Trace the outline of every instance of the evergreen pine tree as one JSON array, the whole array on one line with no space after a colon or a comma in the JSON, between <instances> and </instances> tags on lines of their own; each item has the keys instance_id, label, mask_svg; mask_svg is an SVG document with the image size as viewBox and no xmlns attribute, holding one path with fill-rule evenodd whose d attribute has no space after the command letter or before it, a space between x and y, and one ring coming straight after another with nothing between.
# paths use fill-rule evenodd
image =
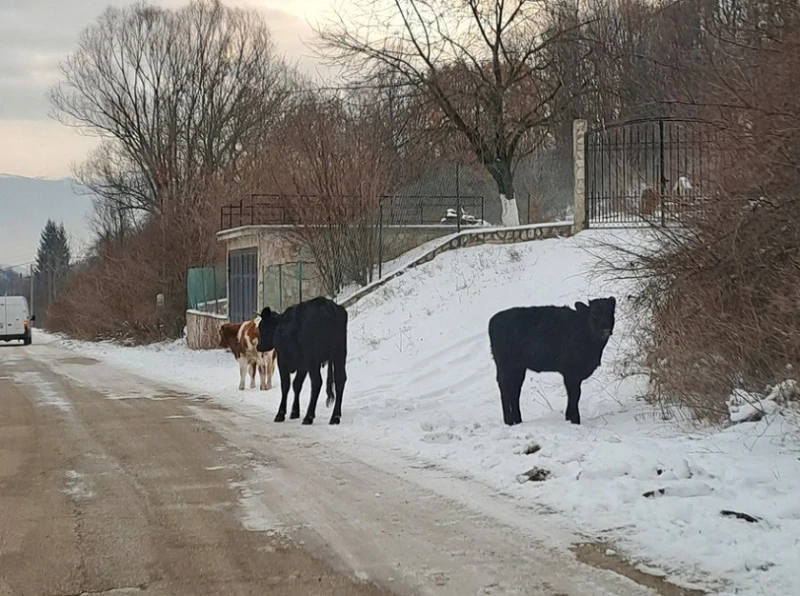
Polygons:
<instances>
[{"instance_id":1,"label":"evergreen pine tree","mask_svg":"<svg viewBox=\"0 0 800 596\"><path fill-rule=\"evenodd\" d=\"M40 237L40 241L37 253L35 271L35 280L44 292L44 298L48 304L56 298L60 286L63 282L68 272L71 258L67 235L63 224L58 224L48 219Z\"/></svg>"}]
</instances>

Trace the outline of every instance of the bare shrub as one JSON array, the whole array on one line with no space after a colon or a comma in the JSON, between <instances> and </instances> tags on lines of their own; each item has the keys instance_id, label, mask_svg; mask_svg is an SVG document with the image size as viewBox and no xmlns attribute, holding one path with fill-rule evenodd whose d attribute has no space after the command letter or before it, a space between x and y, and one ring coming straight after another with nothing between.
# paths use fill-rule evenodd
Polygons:
<instances>
[{"instance_id":1,"label":"bare shrub","mask_svg":"<svg viewBox=\"0 0 800 596\"><path fill-rule=\"evenodd\" d=\"M145 343L180 336L184 325L186 302L186 276L188 268L200 264L216 265L223 259L222 248L216 239L218 216L219 188L225 184L219 181L209 185L205 191L182 199L179 206L174 203L161 214L150 218L132 234L99 239L92 257L74 270L64 290L48 310L48 328L80 339L91 340L110 339L134 343ZM156 294L163 294L166 299L163 309L156 309Z\"/></svg>"},{"instance_id":2,"label":"bare shrub","mask_svg":"<svg viewBox=\"0 0 800 596\"><path fill-rule=\"evenodd\" d=\"M763 20L758 12L738 15L741 20L731 24L716 14L706 25L708 32L700 44L671 66L683 76L674 78L671 105L682 105L718 127L720 144L712 149L718 156L714 191L687 212L685 230L660 230L657 248L636 253L630 275L639 279L643 304L652 311L653 333L647 346L647 362L652 372L654 396L660 403L688 406L698 417L716 419L727 415L726 401L734 387L759 392L794 375L800 362L800 306L795 298L800 294L800 197L800 83L795 75L800 64L800 9L782 4L773 7L782 17L771 23Z\"/></svg>"}]
</instances>

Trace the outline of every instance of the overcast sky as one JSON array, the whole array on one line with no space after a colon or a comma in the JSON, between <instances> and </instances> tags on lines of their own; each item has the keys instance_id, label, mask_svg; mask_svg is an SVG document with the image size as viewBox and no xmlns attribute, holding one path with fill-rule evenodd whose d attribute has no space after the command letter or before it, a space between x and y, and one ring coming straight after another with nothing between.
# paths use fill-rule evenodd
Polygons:
<instances>
[{"instance_id":1,"label":"overcast sky","mask_svg":"<svg viewBox=\"0 0 800 596\"><path fill-rule=\"evenodd\" d=\"M134 0L0 0L0 173L52 178L70 176L70 163L80 162L96 141L60 124L49 117L50 108L46 93L50 86L58 80L58 62L74 49L80 32L98 17L105 7L133 4ZM312 32L308 24L318 22L332 6L331 0L223 0L228 4L254 7L264 14L279 50L306 72L314 72L316 66L303 42L312 39ZM150 0L154 5L177 6L185 4L185 0Z\"/></svg>"}]
</instances>

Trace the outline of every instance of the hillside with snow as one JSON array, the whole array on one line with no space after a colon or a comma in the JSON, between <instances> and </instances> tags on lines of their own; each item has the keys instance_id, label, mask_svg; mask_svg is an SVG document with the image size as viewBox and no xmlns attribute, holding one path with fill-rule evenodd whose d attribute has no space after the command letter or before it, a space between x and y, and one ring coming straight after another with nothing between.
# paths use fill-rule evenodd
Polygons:
<instances>
[{"instance_id":1,"label":"hillside with snow","mask_svg":"<svg viewBox=\"0 0 800 596\"><path fill-rule=\"evenodd\" d=\"M658 569L674 581L712 588L721 594L800 594L800 582L793 568L800 554L800 447L786 427L794 422L778 410L760 421L721 428L687 428L643 402L649 378L630 372L633 354L630 288L602 276L597 257L609 256L601 242L645 242L642 232L593 231L572 238L539 241L509 246L483 246L446 253L429 263L410 270L355 304L350 310L348 374L341 427L329 427L322 399L313 431L292 420L283 425L325 441L363 436L486 485L507 498L533 504L539 512L560 518L576 535L601 539L635 563ZM583 385L581 427L565 422L566 393L559 375L529 373L521 395L522 424L511 428L504 426L487 333L488 319L497 311L516 305L571 304L610 294L618 298L617 325L604 354L602 366ZM135 348L61 341L71 348L149 377L201 393L232 407L263 414L263 432L269 432L279 399L279 389L237 391L238 369L231 355L221 351L191 352L181 343ZM517 477L535 466L552 472L547 481L520 483ZM748 513L758 520L753 523L719 514L724 510ZM302 410L306 408L310 383L306 383Z\"/></svg>"}]
</instances>

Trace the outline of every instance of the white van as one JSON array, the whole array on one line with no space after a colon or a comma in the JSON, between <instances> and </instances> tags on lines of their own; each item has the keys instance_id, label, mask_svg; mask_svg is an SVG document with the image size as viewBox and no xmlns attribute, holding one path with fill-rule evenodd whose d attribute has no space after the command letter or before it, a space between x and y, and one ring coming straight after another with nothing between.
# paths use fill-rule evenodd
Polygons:
<instances>
[{"instance_id":1,"label":"white van","mask_svg":"<svg viewBox=\"0 0 800 596\"><path fill-rule=\"evenodd\" d=\"M6 341L19 340L23 341L25 345L30 345L32 340L31 331L31 323L36 317L30 317L29 312L27 299L23 296L0 296L0 341Z\"/></svg>"}]
</instances>

